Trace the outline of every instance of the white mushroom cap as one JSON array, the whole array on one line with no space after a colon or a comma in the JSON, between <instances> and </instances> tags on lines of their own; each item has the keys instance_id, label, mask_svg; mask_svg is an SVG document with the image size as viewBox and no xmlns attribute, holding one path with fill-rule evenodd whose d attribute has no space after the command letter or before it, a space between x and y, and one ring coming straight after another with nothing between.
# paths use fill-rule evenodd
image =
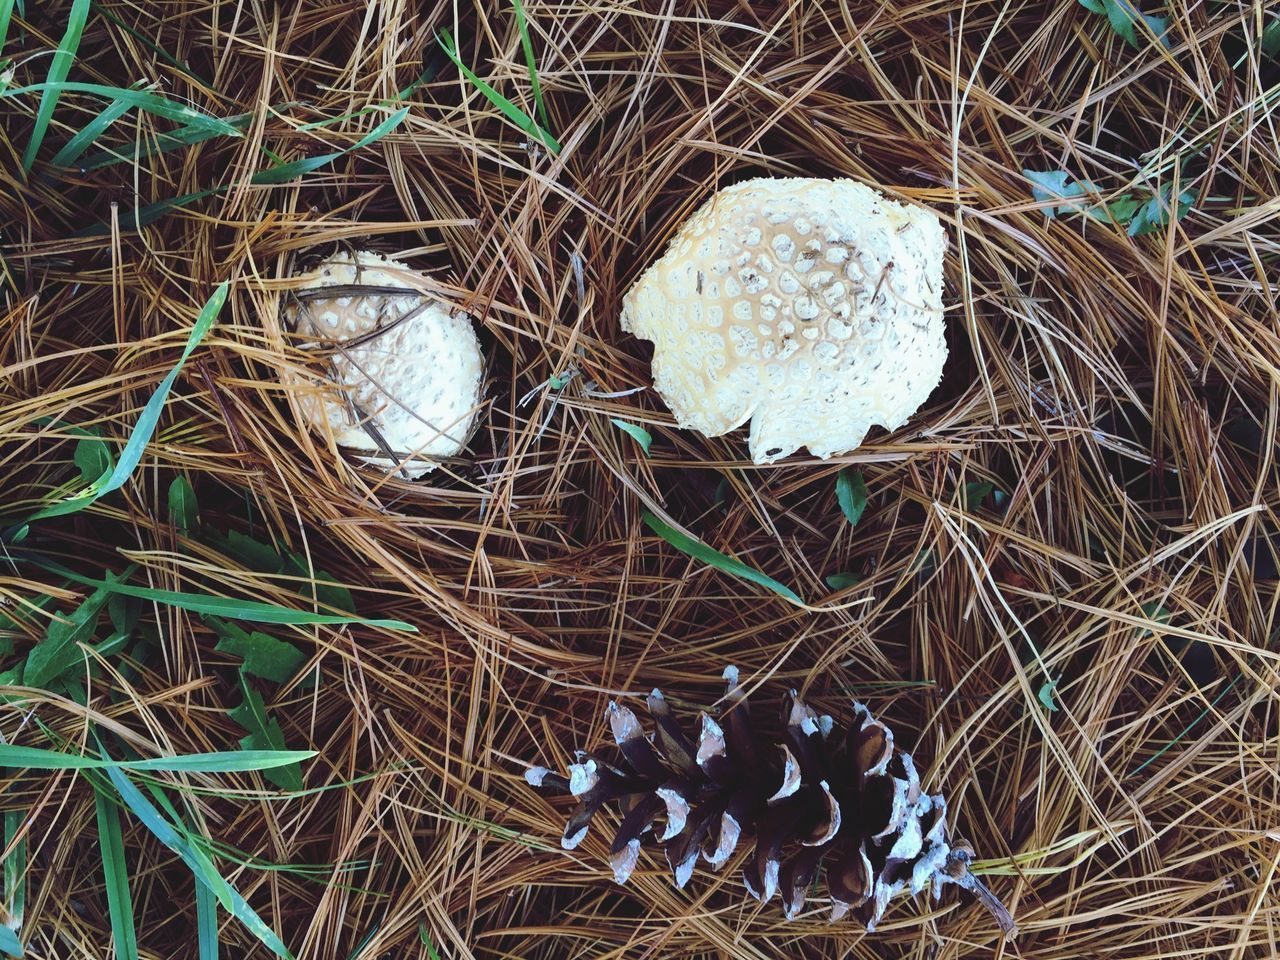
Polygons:
<instances>
[{"instance_id":1,"label":"white mushroom cap","mask_svg":"<svg viewBox=\"0 0 1280 960\"><path fill-rule=\"evenodd\" d=\"M469 436L480 402L483 358L470 316L420 294L424 277L401 262L370 252L340 252L306 273L307 279L285 306L286 321L301 335L316 338L308 346L327 350L332 380L321 387L297 392L298 409L310 426L342 447L352 448L363 461L388 470L397 467L382 451L374 435L399 459L401 468L411 477L420 477L438 466L436 459L458 454ZM344 287L332 297L308 296L308 292L329 287ZM405 295L387 293L387 289L404 289Z\"/></svg>"},{"instance_id":2,"label":"white mushroom cap","mask_svg":"<svg viewBox=\"0 0 1280 960\"><path fill-rule=\"evenodd\" d=\"M948 239L936 215L889 199L853 180L759 178L719 191L681 226L663 256L638 279L623 299L622 328L654 343L653 383L681 425L718 437L750 420L749 449L755 463L772 462L804 446L821 458L855 449L873 424L895 430L915 412L939 382L947 353L942 312L942 265Z\"/></svg>"}]
</instances>

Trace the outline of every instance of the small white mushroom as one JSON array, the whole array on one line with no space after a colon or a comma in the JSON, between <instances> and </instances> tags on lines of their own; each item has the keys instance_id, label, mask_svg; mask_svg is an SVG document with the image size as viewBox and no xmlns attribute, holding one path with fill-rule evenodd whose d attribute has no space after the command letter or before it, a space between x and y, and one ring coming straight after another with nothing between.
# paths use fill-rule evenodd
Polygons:
<instances>
[{"instance_id":1,"label":"small white mushroom","mask_svg":"<svg viewBox=\"0 0 1280 960\"><path fill-rule=\"evenodd\" d=\"M423 276L402 262L370 252L338 253L307 272L305 281L286 302L285 317L291 328L307 338L307 347L325 351L331 379L297 394L298 410L313 429L354 452L365 462L384 468L400 467L409 477L419 477L436 468L438 459L458 454L469 437L479 404L484 361L470 316L421 294ZM322 293L332 286L332 296ZM397 464L385 455L392 452Z\"/></svg>"},{"instance_id":2,"label":"small white mushroom","mask_svg":"<svg viewBox=\"0 0 1280 960\"><path fill-rule=\"evenodd\" d=\"M755 463L771 462L805 446L822 458L856 449L873 424L895 430L915 412L938 383L947 354L942 313L942 266L948 238L935 214L896 202L855 181L801 178L759 178L719 191L681 226L663 256L643 273L623 298L622 329L654 343L654 385L682 427L694 427L709 437L723 435L750 420L749 449Z\"/></svg>"}]
</instances>

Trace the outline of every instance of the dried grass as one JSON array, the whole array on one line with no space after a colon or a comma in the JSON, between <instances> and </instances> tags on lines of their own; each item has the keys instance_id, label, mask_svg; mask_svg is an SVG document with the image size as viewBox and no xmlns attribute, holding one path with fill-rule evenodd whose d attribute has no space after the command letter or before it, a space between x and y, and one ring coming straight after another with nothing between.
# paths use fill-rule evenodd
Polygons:
<instances>
[{"instance_id":1,"label":"dried grass","mask_svg":"<svg viewBox=\"0 0 1280 960\"><path fill-rule=\"evenodd\" d=\"M1272 957L1280 918L1275 545L1280 486L1274 454L1280 395L1277 67L1256 54L1266 3L1171 4L1171 49L1133 50L1078 3L525 2L559 158L530 143L445 61L432 36L447 27L479 74L532 114L534 101L510 5L102 0L88 23L72 79L123 86L142 78L216 116L252 113L244 139L221 138L92 172L17 171L37 98L1 100L4 317L0 321L0 466L6 515L28 512L74 476L71 438L35 420L54 416L124 438L216 281L234 279L231 304L184 374L135 482L83 514L42 525L39 542L91 574L139 562L150 585L281 600L297 586L249 572L168 523L163 493L176 471L194 482L206 527L275 536L351 586L361 615L412 620L417 636L356 627L293 629L323 681L280 689L273 707L291 747L315 747L304 797L272 801L254 776L220 778L194 800L208 834L274 864L358 864L309 876L221 864L301 958L361 956L425 956L420 923L446 958ZM949 895L937 908L900 903L875 935L825 923L820 903L798 923L745 900L732 872L677 893L652 857L625 889L611 884L598 832L572 856L555 847L563 812L526 788L521 766L599 742L608 695L658 686L688 704L712 703L728 661L753 685L796 686L841 718L854 694L887 719L943 791L1023 932L1009 947L978 904ZM740 435L711 440L678 431L653 392L601 397L649 384L648 347L619 333L619 295L687 213L719 186L756 174L853 176L938 211L954 239L947 269L952 354L943 385L910 425L843 458L751 467ZM468 457L414 485L356 468L296 426L277 371L304 361L277 319L291 258L333 242L404 252L478 319L490 365L489 405ZM144 753L234 748L232 664L197 617L148 608L161 642L140 676L104 675L87 708L39 691L0 709L4 737L21 736L32 714L79 743L89 720L125 732ZM10 780L4 806L34 809L25 935L31 957L104 956L110 938L89 786L64 774ZM1137 240L1109 223L1046 217L1021 169L1065 169L1116 194L1155 174L1200 192L1195 211ZM124 836L144 957L192 957L195 895L189 870L126 817ZM268 149L288 161L349 146L388 114L381 108L314 131L298 127L391 101L427 61L440 75L411 93L407 120L383 140L285 186L249 186ZM792 586L819 610L810 613L680 556L640 524L647 507ZM22 83L42 80L68 3L27 3L6 46ZM872 500L857 529L839 515L833 477L847 463L862 469ZM76 596L27 565L0 570L4 600ZM129 210L221 184L228 189L131 231ZM48 144L62 143L102 106L67 93L54 116ZM1006 506L964 509L963 485L987 480L1009 495ZM119 148L152 140L154 124L131 113L107 138ZM233 920L221 929L229 956L267 955ZM656 436L650 458L609 420L644 423ZM1045 678L1029 643L1059 682L1052 714L1035 697ZM860 571L862 583L833 596L824 576ZM544 384L571 369L578 373L560 392Z\"/></svg>"}]
</instances>

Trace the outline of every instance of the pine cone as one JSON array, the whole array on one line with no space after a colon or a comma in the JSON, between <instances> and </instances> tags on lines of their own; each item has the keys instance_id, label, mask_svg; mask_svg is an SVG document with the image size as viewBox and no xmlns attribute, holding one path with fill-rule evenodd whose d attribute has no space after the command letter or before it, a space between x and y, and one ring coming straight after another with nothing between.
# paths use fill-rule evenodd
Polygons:
<instances>
[{"instance_id":1,"label":"pine cone","mask_svg":"<svg viewBox=\"0 0 1280 960\"><path fill-rule=\"evenodd\" d=\"M820 869L824 869L834 922L852 911L871 932L893 897L906 890L916 895L928 887L936 900L944 883L971 890L991 912L1008 938L1016 934L1016 926L1006 909L967 868L974 852L965 840L948 838L945 797L923 794L911 756L895 747L892 732L859 703L848 732L839 734L829 716L819 716L792 693L785 702L785 742L773 744L754 731L736 668L729 667L726 704L717 721L702 712L696 742L687 736L658 689L646 699L655 730L647 737L637 716L628 708L611 701L608 718L620 753L616 763L580 752L567 777L533 766L525 774L530 785L569 792L580 800L563 830L562 847L573 850L582 841L597 810L615 800L623 814L609 857L617 881L624 884L637 864L642 836L651 830L662 844L678 889L686 886L700 857L716 870L727 863L743 837L754 836L754 849L744 863L743 880L749 895L768 902L779 890L788 919L799 913Z\"/></svg>"}]
</instances>

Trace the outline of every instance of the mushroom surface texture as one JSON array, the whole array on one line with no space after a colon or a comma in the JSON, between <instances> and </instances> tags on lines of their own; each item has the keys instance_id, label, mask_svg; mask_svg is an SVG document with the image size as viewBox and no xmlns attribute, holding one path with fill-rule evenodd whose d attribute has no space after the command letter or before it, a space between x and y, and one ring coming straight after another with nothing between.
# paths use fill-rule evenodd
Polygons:
<instances>
[{"instance_id":1,"label":"mushroom surface texture","mask_svg":"<svg viewBox=\"0 0 1280 960\"><path fill-rule=\"evenodd\" d=\"M439 302L423 292L424 276L401 262L372 252L337 253L301 275L307 279L287 300L284 315L291 329L310 339L305 347L326 353L329 379L296 394L299 411L312 428L376 467L401 469L407 477L417 478L438 467L437 459L458 454L469 437L480 402L484 358L469 315Z\"/></svg>"},{"instance_id":2,"label":"mushroom surface texture","mask_svg":"<svg viewBox=\"0 0 1280 960\"><path fill-rule=\"evenodd\" d=\"M662 257L646 270L623 297L622 329L654 343L653 383L682 427L694 427L709 437L723 435L750 420L749 449L755 463L769 463L804 447L823 458L857 448L873 424L896 430L916 411L939 382L947 353L942 308L942 267L948 239L936 214L897 202L856 181L807 178L757 178L718 191L681 226Z\"/></svg>"}]
</instances>

